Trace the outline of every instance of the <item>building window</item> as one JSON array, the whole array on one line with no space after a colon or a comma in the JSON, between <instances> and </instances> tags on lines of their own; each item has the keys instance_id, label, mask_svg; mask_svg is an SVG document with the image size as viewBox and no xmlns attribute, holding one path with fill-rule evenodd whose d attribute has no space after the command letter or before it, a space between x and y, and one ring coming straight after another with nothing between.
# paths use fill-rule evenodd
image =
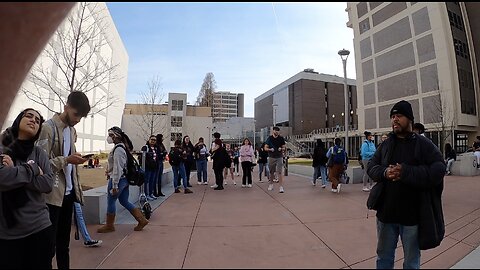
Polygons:
<instances>
[{"instance_id":1,"label":"building window","mask_svg":"<svg viewBox=\"0 0 480 270\"><path fill-rule=\"evenodd\" d=\"M182 127L182 117L176 116L172 116L171 119L171 127Z\"/></svg>"},{"instance_id":2,"label":"building window","mask_svg":"<svg viewBox=\"0 0 480 270\"><path fill-rule=\"evenodd\" d=\"M171 133L171 141L182 140L182 133Z\"/></svg>"},{"instance_id":3,"label":"building window","mask_svg":"<svg viewBox=\"0 0 480 270\"><path fill-rule=\"evenodd\" d=\"M448 15L451 27L452 26L453 26L462 31L464 31L463 21L462 17L453 12L449 10L448 11Z\"/></svg>"},{"instance_id":4,"label":"building window","mask_svg":"<svg viewBox=\"0 0 480 270\"><path fill-rule=\"evenodd\" d=\"M456 55L460 56L466 59L469 59L468 46L467 44L461 41L454 38L454 46Z\"/></svg>"},{"instance_id":5,"label":"building window","mask_svg":"<svg viewBox=\"0 0 480 270\"><path fill-rule=\"evenodd\" d=\"M183 111L183 100L172 100L172 111Z\"/></svg>"}]
</instances>

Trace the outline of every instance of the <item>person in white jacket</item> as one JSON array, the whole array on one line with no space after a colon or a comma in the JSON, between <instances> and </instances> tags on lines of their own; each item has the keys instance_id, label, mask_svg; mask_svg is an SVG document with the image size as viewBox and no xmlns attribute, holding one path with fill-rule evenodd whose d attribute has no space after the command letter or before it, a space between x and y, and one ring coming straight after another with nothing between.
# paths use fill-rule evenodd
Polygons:
<instances>
[{"instance_id":1,"label":"person in white jacket","mask_svg":"<svg viewBox=\"0 0 480 270\"><path fill-rule=\"evenodd\" d=\"M247 187L251 188L252 186L252 180L251 169L253 162L254 154L254 150L249 139L245 138L241 147L240 148L240 161L242 168L243 173L242 182L242 187Z\"/></svg>"}]
</instances>

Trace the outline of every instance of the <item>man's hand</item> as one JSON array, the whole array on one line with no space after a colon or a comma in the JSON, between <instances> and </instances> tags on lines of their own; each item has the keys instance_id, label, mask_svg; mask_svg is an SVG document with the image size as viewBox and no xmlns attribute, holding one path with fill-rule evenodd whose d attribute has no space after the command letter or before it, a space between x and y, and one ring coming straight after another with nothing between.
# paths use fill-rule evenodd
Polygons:
<instances>
[{"instance_id":1,"label":"man's hand","mask_svg":"<svg viewBox=\"0 0 480 270\"><path fill-rule=\"evenodd\" d=\"M399 180L401 175L402 169L402 165L397 163L396 165L389 165L386 172L386 178L390 180L395 181Z\"/></svg>"},{"instance_id":2,"label":"man's hand","mask_svg":"<svg viewBox=\"0 0 480 270\"><path fill-rule=\"evenodd\" d=\"M2 155L2 164L5 166L13 167L14 165L13 161L10 156L6 154L4 154L0 155L1 157Z\"/></svg>"},{"instance_id":3,"label":"man's hand","mask_svg":"<svg viewBox=\"0 0 480 270\"><path fill-rule=\"evenodd\" d=\"M118 188L112 188L111 191L111 195L116 196L118 193Z\"/></svg>"},{"instance_id":4,"label":"man's hand","mask_svg":"<svg viewBox=\"0 0 480 270\"><path fill-rule=\"evenodd\" d=\"M66 158L66 162L71 164L75 164L76 165L81 164L87 161L88 159L82 157L80 153L74 153Z\"/></svg>"}]
</instances>

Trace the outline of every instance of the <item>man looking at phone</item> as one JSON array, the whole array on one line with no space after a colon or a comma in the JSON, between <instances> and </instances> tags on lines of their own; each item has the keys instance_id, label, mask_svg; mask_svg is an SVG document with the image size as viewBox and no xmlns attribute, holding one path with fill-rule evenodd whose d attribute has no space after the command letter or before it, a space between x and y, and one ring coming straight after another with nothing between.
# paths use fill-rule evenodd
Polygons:
<instances>
[{"instance_id":1,"label":"man looking at phone","mask_svg":"<svg viewBox=\"0 0 480 270\"><path fill-rule=\"evenodd\" d=\"M76 151L75 144L77 138L76 131L74 127L83 117L87 116L90 110L89 100L83 92L78 91L74 91L69 94L63 113L57 113L50 119L43 123L42 130L39 138L37 144L46 151L49 156L52 169L54 173L54 183L52 191L46 195L46 200L54 233L54 245L51 250L51 254L52 260L55 255L58 269L69 269L69 248L73 209L74 201L83 204L83 196L81 187L78 178L77 165L86 162L89 158L84 158Z\"/></svg>"}]
</instances>

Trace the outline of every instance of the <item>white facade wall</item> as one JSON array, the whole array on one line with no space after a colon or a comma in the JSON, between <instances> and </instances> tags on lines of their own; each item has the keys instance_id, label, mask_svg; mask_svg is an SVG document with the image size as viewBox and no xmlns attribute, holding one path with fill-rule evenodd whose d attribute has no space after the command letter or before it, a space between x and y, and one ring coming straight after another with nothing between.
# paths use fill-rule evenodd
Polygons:
<instances>
[{"instance_id":1,"label":"white facade wall","mask_svg":"<svg viewBox=\"0 0 480 270\"><path fill-rule=\"evenodd\" d=\"M76 143L76 147L79 152L91 152L104 151L112 148L106 142L107 129L112 126L120 126L124 107L127 81L128 65L128 55L106 5L106 3L97 3L97 9L102 11L100 15L105 18L107 27L102 35L107 41L99 53L89 62L93 65L97 61L102 61L116 65L118 64L114 74L118 79L112 82L108 82L95 89L87 94L90 101L90 105L92 105L109 92L113 94L118 101L106 110L95 114L95 109L91 110L92 115L89 115L81 120L75 127L77 131L78 139ZM10 126L19 112L28 107L36 109L42 114L45 119L51 118L54 115L44 107L35 103L29 99L20 90L10 108L9 113L2 129L3 130ZM57 67L53 65L52 61L42 53L38 58L35 65L41 63L52 68L52 77L62 80L60 72ZM43 89L42 96L49 107L58 112L62 112L63 108L58 99L47 101L55 96ZM22 85L30 91L36 91L36 88L27 79ZM69 93L66 91L64 98L65 102ZM78 7L78 5L72 9L72 15ZM51 39L58 39L58 36L54 35ZM88 23L95 23L93 20Z\"/></svg>"}]
</instances>

